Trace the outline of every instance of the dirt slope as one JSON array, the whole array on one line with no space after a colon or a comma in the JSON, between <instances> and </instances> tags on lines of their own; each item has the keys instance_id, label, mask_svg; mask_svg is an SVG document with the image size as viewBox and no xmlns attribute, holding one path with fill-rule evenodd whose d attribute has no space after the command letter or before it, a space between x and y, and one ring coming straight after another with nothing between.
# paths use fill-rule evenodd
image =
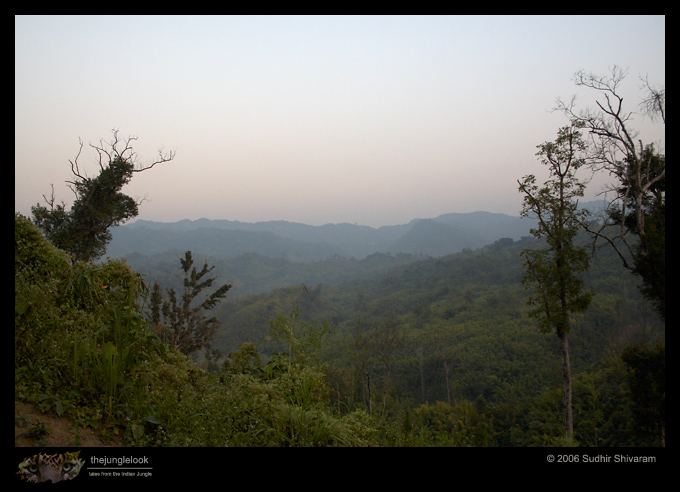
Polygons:
<instances>
[{"instance_id":1,"label":"dirt slope","mask_svg":"<svg viewBox=\"0 0 680 492\"><path fill-rule=\"evenodd\" d=\"M72 420L66 417L60 417L51 413L42 413L35 405L15 402L15 447L38 447L42 446L61 447L121 447L125 445L122 438L103 438L89 429L77 429L73 424ZM38 428L47 430L43 435L35 435Z\"/></svg>"}]
</instances>

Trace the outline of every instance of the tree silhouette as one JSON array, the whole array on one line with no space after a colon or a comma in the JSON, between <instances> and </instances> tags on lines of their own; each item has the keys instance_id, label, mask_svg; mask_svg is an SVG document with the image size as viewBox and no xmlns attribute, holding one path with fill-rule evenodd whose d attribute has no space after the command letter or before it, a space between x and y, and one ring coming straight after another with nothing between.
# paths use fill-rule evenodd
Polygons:
<instances>
[{"instance_id":1,"label":"tree silhouette","mask_svg":"<svg viewBox=\"0 0 680 492\"><path fill-rule=\"evenodd\" d=\"M152 326L163 342L187 355L195 351L210 347L210 342L213 338L220 322L214 317L206 317L205 312L212 310L231 288L231 284L224 284L198 304L194 306L194 301L200 296L203 290L212 286L216 278L205 277L215 268L205 264L199 273L193 265L193 259L191 251L186 251L184 259L180 258L181 266L185 274L184 283L184 291L179 301L174 289L167 289L168 298L164 301L160 286L156 281L152 289L150 301L151 319Z\"/></svg>"},{"instance_id":2,"label":"tree silhouette","mask_svg":"<svg viewBox=\"0 0 680 492\"><path fill-rule=\"evenodd\" d=\"M172 152L164 155L161 150L157 160L146 166L135 167L136 156L131 145L137 137L129 137L123 141L119 139L117 130L113 130L113 140L106 145L102 140L99 145L89 145L98 153L100 171L99 175L93 178L87 177L80 169L78 161L83 149L82 140L76 158L70 162L73 179L67 182L75 197L72 207L67 212L65 203L55 204L54 187L50 199L43 195L48 207L38 204L32 208L33 222L40 227L45 235L55 246L70 253L74 261L93 261L103 256L112 237L109 229L137 216L139 212L138 207L140 203L120 191L132 179L133 173L145 171L160 163L172 160L176 154Z\"/></svg>"}]
</instances>

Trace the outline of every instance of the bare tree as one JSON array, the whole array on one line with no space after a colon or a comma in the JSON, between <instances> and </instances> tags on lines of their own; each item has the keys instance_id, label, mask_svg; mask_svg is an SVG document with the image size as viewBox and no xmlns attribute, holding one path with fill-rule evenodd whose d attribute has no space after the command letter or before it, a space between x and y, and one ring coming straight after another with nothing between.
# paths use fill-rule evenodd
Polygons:
<instances>
[{"instance_id":1,"label":"bare tree","mask_svg":"<svg viewBox=\"0 0 680 492\"><path fill-rule=\"evenodd\" d=\"M558 100L556 109L564 113L573 122L581 125L588 131L587 160L595 172L604 172L616 178L617 183L605 190L609 196L606 214L599 226L584 224L595 239L594 246L600 238L613 247L627 269L641 276L645 285L643 292L651 300L665 319L665 158L653 144L644 144L631 124L636 113L624 109L620 87L628 72L615 65L607 76L600 76L582 71L575 73L575 85L595 90L601 96L596 102L596 108L587 108L577 112L574 97L568 103ZM665 125L665 87L653 87L645 77L642 88L647 93L639 107L643 114ZM608 233L612 225L618 231L613 235ZM631 235L637 236L637 242L631 241Z\"/></svg>"},{"instance_id":2,"label":"bare tree","mask_svg":"<svg viewBox=\"0 0 680 492\"><path fill-rule=\"evenodd\" d=\"M648 77L644 77L641 89L647 93L647 97L641 102L639 106L643 113L648 116L654 121L660 119L665 125L665 86L657 87L653 87L649 82Z\"/></svg>"}]
</instances>

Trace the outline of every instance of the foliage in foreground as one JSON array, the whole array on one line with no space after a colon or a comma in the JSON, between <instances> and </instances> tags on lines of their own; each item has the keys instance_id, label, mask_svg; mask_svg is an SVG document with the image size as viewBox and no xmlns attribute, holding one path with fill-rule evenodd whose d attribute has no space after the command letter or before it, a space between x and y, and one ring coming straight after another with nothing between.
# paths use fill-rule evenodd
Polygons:
<instances>
[{"instance_id":1,"label":"foliage in foreground","mask_svg":"<svg viewBox=\"0 0 680 492\"><path fill-rule=\"evenodd\" d=\"M93 427L105 434L124 432L128 444L154 446L366 446L375 444L372 420L361 410L341 417L328 410L323 368L301 365L289 358L284 371L274 358L258 376L234 370L209 374L197 368L188 357L160 342L141 314L148 292L141 278L122 261L109 260L101 265L79 262L71 263L69 255L51 245L27 218L15 215L15 399L38 403L41 409L72 417L80 427Z\"/></svg>"}]
</instances>

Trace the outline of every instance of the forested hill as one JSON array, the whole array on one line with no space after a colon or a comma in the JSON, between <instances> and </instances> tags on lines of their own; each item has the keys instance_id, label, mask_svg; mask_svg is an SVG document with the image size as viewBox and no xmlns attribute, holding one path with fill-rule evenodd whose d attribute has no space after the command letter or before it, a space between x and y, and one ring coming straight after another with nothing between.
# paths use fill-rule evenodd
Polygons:
<instances>
[{"instance_id":1,"label":"forested hill","mask_svg":"<svg viewBox=\"0 0 680 492\"><path fill-rule=\"evenodd\" d=\"M329 386L339 409L361 405L386 412L415 408L444 441L479 446L520 446L555 445L563 430L560 385L562 371L557 340L553 333L544 334L527 315L526 292L521 283L524 270L520 253L523 249L541 247L537 239L527 237L519 241L503 239L479 249L409 263L373 277L332 285L293 286L244 298L225 300L215 311L222 324L211 347L234 357L238 347L249 341L265 352L279 350L270 343L272 324L286 315L299 338L315 333L324 321L332 334L323 354L329 369ZM639 280L626 271L612 250L601 249L584 280L595 293L591 307L586 313L573 315L569 338L577 411L576 441L585 446L659 445L653 432L643 438L634 436L628 391L620 354L630 343L663 339L664 325L638 291ZM467 422L464 430L451 427L451 420ZM583 234L578 242L588 241Z\"/></svg>"},{"instance_id":2,"label":"forested hill","mask_svg":"<svg viewBox=\"0 0 680 492\"><path fill-rule=\"evenodd\" d=\"M457 252L467 248L478 248L504 237L518 239L529 234L534 221L504 214L484 212L446 214L432 219L415 219L407 224L376 228L351 224L329 224L318 226L282 221L247 223L237 221L200 219L167 223L139 220L134 223L112 229L113 238L107 250L107 257L120 258L133 253L153 255L170 251L191 251L216 257L232 258L244 253L255 253L271 258L281 258L302 262L322 260L334 256L361 259L374 253L404 253L417 255L440 256Z\"/></svg>"},{"instance_id":3,"label":"forested hill","mask_svg":"<svg viewBox=\"0 0 680 492\"><path fill-rule=\"evenodd\" d=\"M223 323L215 344L227 353L245 340L255 341L266 336L270 320L278 314L290 312L298 301L303 320L327 320L342 332L348 333L359 320L368 327L389 318L405 327L418 328L418 333L423 334L422 328L442 328L470 322L488 325L501 325L507 321L521 325L523 330L534 332L538 330L526 316L526 291L521 282L524 272L521 250L540 247L538 240L526 237L518 241L505 238L474 251L468 250L450 255L429 259L406 258L401 263L386 255L373 255L361 268L374 275L356 276L346 281L318 281L324 276L315 275L305 282L290 282L288 287L243 298L230 297L216 310ZM585 329L587 341L580 354L575 355L575 365L597 363L608 348L618 350L652 326L657 329L662 325L638 290L639 279L624 269L613 251L607 248L598 251L586 276L587 285L595 290L594 302L587 314L580 317L575 330ZM584 340L577 337L572 343L578 348ZM588 241L587 235L581 234L578 242ZM341 259L335 259L348 269L349 265ZM333 271L333 266L327 265L324 270ZM304 283L307 291L300 290Z\"/></svg>"}]
</instances>

